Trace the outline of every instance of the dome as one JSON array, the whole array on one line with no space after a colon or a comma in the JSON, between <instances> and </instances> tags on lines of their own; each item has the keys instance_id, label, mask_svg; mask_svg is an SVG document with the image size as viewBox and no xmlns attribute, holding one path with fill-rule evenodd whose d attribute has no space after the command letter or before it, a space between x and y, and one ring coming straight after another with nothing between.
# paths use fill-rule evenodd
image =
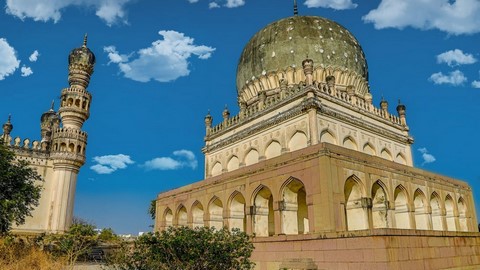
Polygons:
<instances>
[{"instance_id":1,"label":"dome","mask_svg":"<svg viewBox=\"0 0 480 270\"><path fill-rule=\"evenodd\" d=\"M335 22L327 19L315 16L294 16L271 23L254 35L245 47L240 58L237 70L237 90L240 95L249 81L273 71L285 70L289 67L302 67L302 61L308 58L313 60L315 67L320 66L324 68L338 68L352 72L368 81L368 72L367 63L362 48L356 39L347 29Z\"/></svg>"},{"instance_id":2,"label":"dome","mask_svg":"<svg viewBox=\"0 0 480 270\"><path fill-rule=\"evenodd\" d=\"M73 64L77 64L88 65L93 66L95 63L95 56L92 51L88 48L87 47L87 37L85 34L84 42L82 46L83 47L73 49L69 55L69 65Z\"/></svg>"}]
</instances>

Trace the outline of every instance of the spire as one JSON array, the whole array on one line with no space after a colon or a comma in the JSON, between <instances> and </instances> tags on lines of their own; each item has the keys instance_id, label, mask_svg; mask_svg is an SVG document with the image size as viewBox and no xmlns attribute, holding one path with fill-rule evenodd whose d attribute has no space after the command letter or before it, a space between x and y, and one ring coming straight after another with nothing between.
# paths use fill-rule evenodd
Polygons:
<instances>
[{"instance_id":1,"label":"spire","mask_svg":"<svg viewBox=\"0 0 480 270\"><path fill-rule=\"evenodd\" d=\"M52 100L51 105L50 111L54 111L54 100Z\"/></svg>"},{"instance_id":2,"label":"spire","mask_svg":"<svg viewBox=\"0 0 480 270\"><path fill-rule=\"evenodd\" d=\"M87 47L87 32L84 36L84 39L82 47Z\"/></svg>"},{"instance_id":3,"label":"spire","mask_svg":"<svg viewBox=\"0 0 480 270\"><path fill-rule=\"evenodd\" d=\"M294 16L297 16L298 15L298 11L297 0L294 0Z\"/></svg>"}]
</instances>

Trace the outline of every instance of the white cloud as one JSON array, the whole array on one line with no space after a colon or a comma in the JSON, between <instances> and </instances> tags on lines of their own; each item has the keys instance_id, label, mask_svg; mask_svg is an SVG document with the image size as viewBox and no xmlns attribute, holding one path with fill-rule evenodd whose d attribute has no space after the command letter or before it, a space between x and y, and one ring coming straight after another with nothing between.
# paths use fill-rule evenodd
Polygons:
<instances>
[{"instance_id":1,"label":"white cloud","mask_svg":"<svg viewBox=\"0 0 480 270\"><path fill-rule=\"evenodd\" d=\"M41 21L46 22L52 19L56 24L61 18L63 9L71 6L90 7L94 8L97 16L106 22L109 26L118 22L122 22L126 23L126 12L124 6L132 0L64 0L60 1L44 0L25 0L21 1L11 0L6 0L6 13L17 17L23 20L27 18L31 18L35 21Z\"/></svg>"},{"instance_id":2,"label":"white cloud","mask_svg":"<svg viewBox=\"0 0 480 270\"><path fill-rule=\"evenodd\" d=\"M29 61L31 62L35 62L37 61L40 54L39 53L36 49L29 57Z\"/></svg>"},{"instance_id":3,"label":"white cloud","mask_svg":"<svg viewBox=\"0 0 480 270\"><path fill-rule=\"evenodd\" d=\"M245 5L245 1L243 0L227 0L227 3L224 5L228 8L234 8L239 7Z\"/></svg>"},{"instance_id":4,"label":"white cloud","mask_svg":"<svg viewBox=\"0 0 480 270\"><path fill-rule=\"evenodd\" d=\"M453 50L447 51L438 55L437 56L437 63L447 63L447 65L451 66L455 66L475 63L478 60L471 54L465 53L464 54L462 50L457 49Z\"/></svg>"},{"instance_id":5,"label":"white cloud","mask_svg":"<svg viewBox=\"0 0 480 270\"><path fill-rule=\"evenodd\" d=\"M4 80L5 78L6 77L12 75L15 71L15 70L19 68L20 62L21 61L17 59L16 52L14 48L10 46L6 39L2 38L0 38L0 80Z\"/></svg>"},{"instance_id":6,"label":"white cloud","mask_svg":"<svg viewBox=\"0 0 480 270\"><path fill-rule=\"evenodd\" d=\"M196 169L198 165L198 162L193 152L188 150L178 150L173 152L173 157L159 157L145 162L142 166L149 170L175 170L187 167L192 169Z\"/></svg>"},{"instance_id":7,"label":"white cloud","mask_svg":"<svg viewBox=\"0 0 480 270\"><path fill-rule=\"evenodd\" d=\"M163 30L158 32L163 38L163 40L154 41L150 47L141 49L136 52L137 58L129 61L129 57L133 56L133 53L129 56L118 53L114 46L105 47L104 51L108 53L110 62L118 64L120 70L126 78L141 82L147 82L151 80L155 80L161 82L167 82L172 81L180 77L189 75L189 58L194 55L201 59L209 59L216 48L214 48L202 45L198 46L193 44L195 39L185 36L185 34L174 31L165 31Z\"/></svg>"},{"instance_id":8,"label":"white cloud","mask_svg":"<svg viewBox=\"0 0 480 270\"><path fill-rule=\"evenodd\" d=\"M352 0L306 0L304 4L305 5L310 8L320 8L318 7L325 8L331 8L337 10L353 9L357 7L358 5L352 2Z\"/></svg>"},{"instance_id":9,"label":"white cloud","mask_svg":"<svg viewBox=\"0 0 480 270\"><path fill-rule=\"evenodd\" d=\"M480 88L480 81L474 80L471 84L473 88Z\"/></svg>"},{"instance_id":10,"label":"white cloud","mask_svg":"<svg viewBox=\"0 0 480 270\"><path fill-rule=\"evenodd\" d=\"M447 75L446 75L441 72L435 73L430 76L429 80L433 82L435 83L433 84L449 84L454 86L458 86L463 84L467 81L467 77L460 71L458 70L454 70L456 71L451 72Z\"/></svg>"},{"instance_id":11,"label":"white cloud","mask_svg":"<svg viewBox=\"0 0 480 270\"><path fill-rule=\"evenodd\" d=\"M412 27L424 30L435 29L456 35L465 34L471 34L480 32L480 5L480 1L476 0L424 0L420 1L416 0L382 0L378 7L372 10L362 18L366 22L373 23L376 29L393 28L399 28Z\"/></svg>"},{"instance_id":12,"label":"white cloud","mask_svg":"<svg viewBox=\"0 0 480 270\"><path fill-rule=\"evenodd\" d=\"M99 174L110 174L119 169L123 169L127 167L129 165L134 163L133 159L132 161L130 157L130 156L122 154L116 154L118 155L113 155L97 156L93 158L93 161L97 163L89 168L93 170Z\"/></svg>"},{"instance_id":13,"label":"white cloud","mask_svg":"<svg viewBox=\"0 0 480 270\"><path fill-rule=\"evenodd\" d=\"M436 159L433 155L429 154L427 149L425 148L419 148L418 151L421 152L423 161L422 166L425 164L432 163L436 161Z\"/></svg>"},{"instance_id":14,"label":"white cloud","mask_svg":"<svg viewBox=\"0 0 480 270\"><path fill-rule=\"evenodd\" d=\"M211 2L210 4L209 2L209 9L218 8L220 8L220 5L215 2Z\"/></svg>"},{"instance_id":15,"label":"white cloud","mask_svg":"<svg viewBox=\"0 0 480 270\"><path fill-rule=\"evenodd\" d=\"M33 72L31 68L24 65L21 68L21 76L23 77L27 77L33 74Z\"/></svg>"},{"instance_id":16,"label":"white cloud","mask_svg":"<svg viewBox=\"0 0 480 270\"><path fill-rule=\"evenodd\" d=\"M196 3L200 0L188 0L189 3Z\"/></svg>"}]
</instances>

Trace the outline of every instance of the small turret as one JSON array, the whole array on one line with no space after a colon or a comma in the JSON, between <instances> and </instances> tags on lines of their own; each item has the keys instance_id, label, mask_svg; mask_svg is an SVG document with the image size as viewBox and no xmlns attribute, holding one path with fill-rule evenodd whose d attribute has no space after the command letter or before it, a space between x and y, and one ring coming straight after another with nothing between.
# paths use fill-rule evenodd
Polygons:
<instances>
[{"instance_id":1,"label":"small turret","mask_svg":"<svg viewBox=\"0 0 480 270\"><path fill-rule=\"evenodd\" d=\"M398 100L398 104L396 109L402 125L405 126L407 125L406 120L406 106L402 104L400 100Z\"/></svg>"},{"instance_id":2,"label":"small turret","mask_svg":"<svg viewBox=\"0 0 480 270\"><path fill-rule=\"evenodd\" d=\"M210 111L208 111L208 112L204 119L205 123L206 131L207 136L209 133L210 128L211 130L213 118L210 113Z\"/></svg>"},{"instance_id":3,"label":"small turret","mask_svg":"<svg viewBox=\"0 0 480 270\"><path fill-rule=\"evenodd\" d=\"M303 60L302 63L303 70L306 78L306 85L308 86L313 84L313 65L314 63L312 59L308 59L308 56L307 59Z\"/></svg>"},{"instance_id":4,"label":"small turret","mask_svg":"<svg viewBox=\"0 0 480 270\"><path fill-rule=\"evenodd\" d=\"M9 136L11 132L13 129L13 125L11 123L11 116L10 114L7 120L8 121L3 124L3 135L5 136Z\"/></svg>"},{"instance_id":5,"label":"small turret","mask_svg":"<svg viewBox=\"0 0 480 270\"><path fill-rule=\"evenodd\" d=\"M51 141L52 131L59 127L60 121L58 114L55 112L54 107L54 101L52 101L51 108L47 112L43 113L40 120L41 132L41 142L45 142L49 143Z\"/></svg>"},{"instance_id":6,"label":"small turret","mask_svg":"<svg viewBox=\"0 0 480 270\"><path fill-rule=\"evenodd\" d=\"M380 103L380 106L383 112L384 111L386 114L388 111L388 103L384 98L382 95L382 99Z\"/></svg>"},{"instance_id":7,"label":"small turret","mask_svg":"<svg viewBox=\"0 0 480 270\"><path fill-rule=\"evenodd\" d=\"M225 108L222 114L224 121L225 122L227 121L230 116L230 113L228 109L227 105L225 105Z\"/></svg>"}]
</instances>

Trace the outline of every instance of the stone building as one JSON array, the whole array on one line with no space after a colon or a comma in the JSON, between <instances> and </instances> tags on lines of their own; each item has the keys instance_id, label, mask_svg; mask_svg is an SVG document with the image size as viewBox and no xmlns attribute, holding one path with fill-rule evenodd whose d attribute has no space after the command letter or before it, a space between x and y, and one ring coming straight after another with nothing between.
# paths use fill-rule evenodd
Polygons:
<instances>
[{"instance_id":1,"label":"stone building","mask_svg":"<svg viewBox=\"0 0 480 270\"><path fill-rule=\"evenodd\" d=\"M205 180L162 193L157 196L155 230L163 230L170 226L206 226L238 228L254 236L255 250L253 256L257 269L439 269L480 265L480 243L472 191L467 183L413 167L411 146L413 142L407 123L406 106L399 102L394 113L383 98L378 108L373 104L368 82L368 66L360 44L347 29L327 18L295 15L270 24L254 35L242 51L237 71L238 115L232 116L226 107L221 121L214 126L211 114L205 117L206 131L204 151L205 157Z\"/></svg>"},{"instance_id":2,"label":"stone building","mask_svg":"<svg viewBox=\"0 0 480 270\"><path fill-rule=\"evenodd\" d=\"M68 74L69 87L61 90L61 101L59 111L55 112L53 101L50 110L42 114L40 119L41 141L32 141L27 138L23 140L19 137L12 138L11 134L13 127L10 117L3 127L2 140L13 151L18 159L28 161L37 171L43 179L43 188L38 207L32 213L32 217L27 217L25 224L13 228L13 232L20 233L62 232L68 229L72 222L76 184L79 170L85 162L85 157L87 141L87 133L82 130L82 125L89 117L89 111L92 97L87 89L95 62L95 56L87 47L87 39L86 35L82 46L71 51L68 60L69 76Z\"/></svg>"}]
</instances>

